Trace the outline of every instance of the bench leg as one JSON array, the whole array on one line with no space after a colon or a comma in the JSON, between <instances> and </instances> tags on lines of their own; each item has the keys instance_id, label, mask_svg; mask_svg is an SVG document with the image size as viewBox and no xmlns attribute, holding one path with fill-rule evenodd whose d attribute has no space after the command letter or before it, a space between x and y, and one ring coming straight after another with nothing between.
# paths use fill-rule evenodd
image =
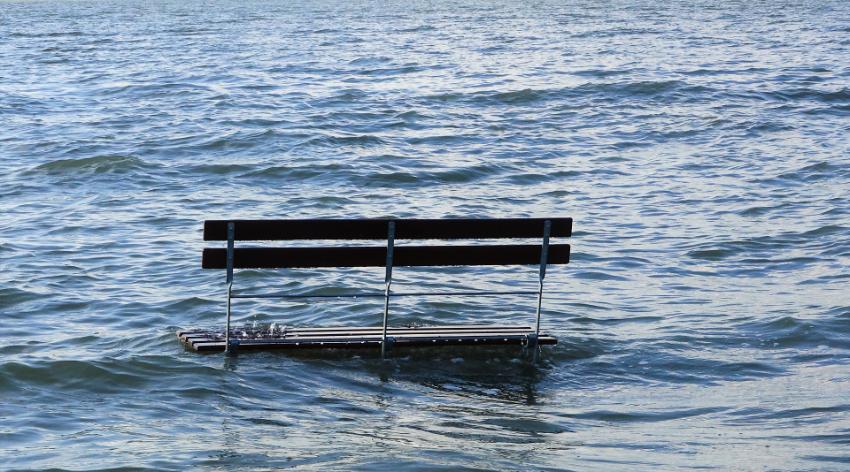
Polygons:
<instances>
[{"instance_id":1,"label":"bench leg","mask_svg":"<svg viewBox=\"0 0 850 472\"><path fill-rule=\"evenodd\" d=\"M385 359L392 340L387 336L388 316L390 293L392 279L393 257L395 233L395 222L391 221L388 224L388 235L386 261L385 286L385 300L383 316L383 326L381 346L381 358Z\"/></svg>"},{"instance_id":2,"label":"bench leg","mask_svg":"<svg viewBox=\"0 0 850 472\"><path fill-rule=\"evenodd\" d=\"M231 341L230 337L231 327L231 303L232 283L229 283L227 289L226 316L225 346L225 354L230 355L235 354L236 348L238 342L235 340Z\"/></svg>"}]
</instances>

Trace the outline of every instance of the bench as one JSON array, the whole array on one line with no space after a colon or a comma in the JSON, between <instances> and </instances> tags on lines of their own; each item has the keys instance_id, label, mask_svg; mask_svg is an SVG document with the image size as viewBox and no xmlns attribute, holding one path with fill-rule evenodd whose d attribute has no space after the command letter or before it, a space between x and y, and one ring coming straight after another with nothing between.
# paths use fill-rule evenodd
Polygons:
<instances>
[{"instance_id":1,"label":"bench","mask_svg":"<svg viewBox=\"0 0 850 472\"><path fill-rule=\"evenodd\" d=\"M203 248L202 265L204 269L226 270L227 295L225 330L182 330L177 333L180 340L195 351L233 351L247 349L267 349L379 347L385 357L392 346L494 345L509 344L535 348L540 345L557 343L556 338L540 331L543 284L548 264L565 264L569 262L570 248L569 244L550 244L550 237L571 237L572 218L508 218L504 219L302 219L280 220L207 220L204 225L204 241L226 241L226 248ZM234 299L288 298L379 297L384 299L382 325L370 327L301 327L231 328L231 304ZM535 325L458 325L419 327L399 327L388 324L391 297L446 295L537 295ZM234 270L242 269L325 268L332 267L385 267L384 292L365 292L336 295L287 293L246 293L233 291ZM391 288L393 267L434 266L475 266L480 265L538 265L538 289L534 291L493 291L473 290L430 292L393 292ZM235 247L237 241L293 241L298 240L385 240L383 246L278 247ZM525 239L542 238L542 244L435 245L395 246L396 240Z\"/></svg>"}]
</instances>

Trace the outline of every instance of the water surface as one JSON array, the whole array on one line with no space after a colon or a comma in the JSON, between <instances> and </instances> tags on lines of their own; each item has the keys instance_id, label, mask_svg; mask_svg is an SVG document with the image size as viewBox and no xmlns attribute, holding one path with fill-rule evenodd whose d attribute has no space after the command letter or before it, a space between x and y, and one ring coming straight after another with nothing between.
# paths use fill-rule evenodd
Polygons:
<instances>
[{"instance_id":1,"label":"water surface","mask_svg":"<svg viewBox=\"0 0 850 472\"><path fill-rule=\"evenodd\" d=\"M334 470L663 470L697 468L749 470L847 470L850 466L850 139L850 8L846 2L641 2L411 2L59 1L0 2L0 410L0 469L100 470L109 468L255 470L290 468ZM230 359L184 351L174 335L177 328L223 323L223 273L200 270L201 221L214 218L373 217L574 216L573 262L548 271L543 327L561 339L534 367L513 349L401 353L385 364L372 355L257 353ZM531 321L535 300L508 296L500 301L446 298L394 302L393 321L407 323ZM380 300L282 304L239 302L238 322L340 325L378 324ZM396 270L398 289L460 286L536 288L535 267L437 271ZM382 270L238 273L238 285L296 291L332 287L382 288Z\"/></svg>"}]
</instances>

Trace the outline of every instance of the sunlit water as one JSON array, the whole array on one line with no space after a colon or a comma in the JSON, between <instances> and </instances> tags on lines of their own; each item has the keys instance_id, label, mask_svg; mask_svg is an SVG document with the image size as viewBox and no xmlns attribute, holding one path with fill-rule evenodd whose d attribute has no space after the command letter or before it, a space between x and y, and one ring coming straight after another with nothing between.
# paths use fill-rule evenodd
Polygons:
<instances>
[{"instance_id":1,"label":"sunlit water","mask_svg":"<svg viewBox=\"0 0 850 472\"><path fill-rule=\"evenodd\" d=\"M666 470L680 468L850 470L850 6L844 1L776 2L529 2L209 2L45 1L0 4L0 469L100 469L115 468L254 470L289 467L323 470ZM185 351L173 333L179 328L223 323L224 274L200 269L201 221L209 218L380 217L574 216L573 261L548 272L543 326L561 339L534 367L517 348L400 353L384 364L371 353L244 354L232 360ZM501 300L452 298L394 301L394 323L527 322L533 318L534 298L506 297ZM381 301L235 305L238 321L300 325L367 325L380 323ZM536 288L535 267L396 271L398 287ZM333 287L382 288L383 272L379 270L238 273L236 285L297 291Z\"/></svg>"}]
</instances>

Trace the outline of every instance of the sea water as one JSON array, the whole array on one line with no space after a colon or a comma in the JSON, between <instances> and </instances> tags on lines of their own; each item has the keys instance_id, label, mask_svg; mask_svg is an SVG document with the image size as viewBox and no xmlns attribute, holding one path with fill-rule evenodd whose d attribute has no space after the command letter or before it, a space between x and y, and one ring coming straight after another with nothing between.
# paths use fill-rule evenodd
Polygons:
<instances>
[{"instance_id":1,"label":"sea water","mask_svg":"<svg viewBox=\"0 0 850 472\"><path fill-rule=\"evenodd\" d=\"M849 470L850 462L850 4L843 1L498 1L37 1L0 3L0 469L42 469L385 470ZM230 359L185 351L173 333L181 327L223 325L225 288L223 271L201 271L202 221L222 218L513 217L573 216L573 246L572 263L548 268L542 327L560 339L532 365L519 348L399 352L384 363L374 353L246 353ZM399 324L530 323L534 317L535 297L507 296L500 299L455 297L392 300L390 322ZM234 303L234 322L287 325L379 325L382 299L353 300ZM419 291L449 288L536 290L536 267L395 270L394 287ZM236 288L300 291L383 288L382 269L238 272Z\"/></svg>"}]
</instances>

